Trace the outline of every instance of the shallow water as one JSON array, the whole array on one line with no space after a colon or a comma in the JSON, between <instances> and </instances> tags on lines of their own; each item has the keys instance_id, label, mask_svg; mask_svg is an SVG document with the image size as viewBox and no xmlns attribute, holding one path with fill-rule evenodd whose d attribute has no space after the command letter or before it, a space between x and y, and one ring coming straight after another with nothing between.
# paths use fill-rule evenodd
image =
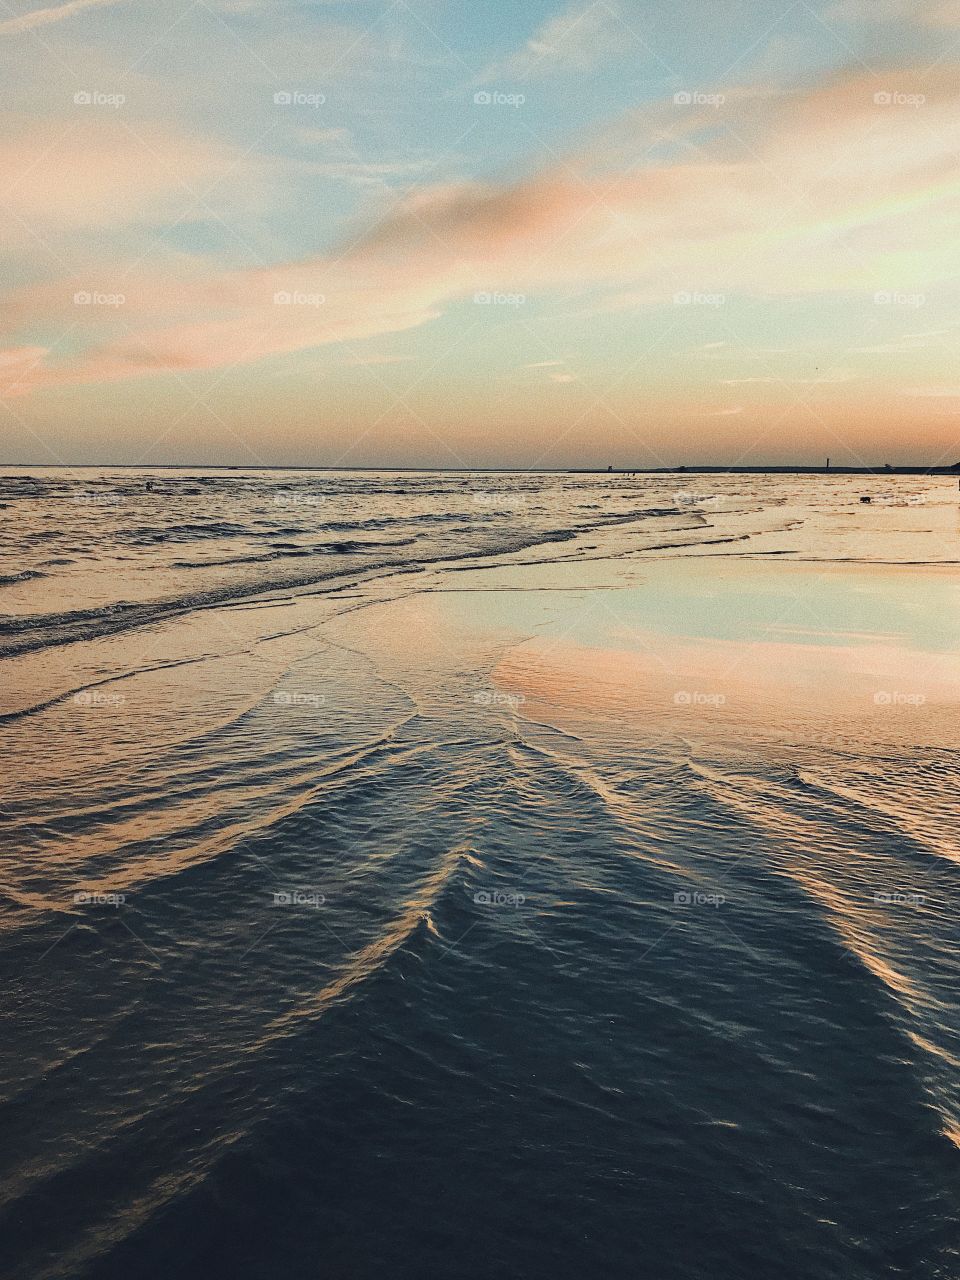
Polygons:
<instances>
[{"instance_id":1,"label":"shallow water","mask_svg":"<svg viewBox=\"0 0 960 1280\"><path fill-rule=\"evenodd\" d=\"M957 950L958 509L954 481L839 477L637 477L14 471L2 472L4 863L0 940L6 1010L0 1079L3 1274L14 1277L507 1276L651 1275L688 1280L751 1276L955 1278L960 1272Z\"/></svg>"}]
</instances>

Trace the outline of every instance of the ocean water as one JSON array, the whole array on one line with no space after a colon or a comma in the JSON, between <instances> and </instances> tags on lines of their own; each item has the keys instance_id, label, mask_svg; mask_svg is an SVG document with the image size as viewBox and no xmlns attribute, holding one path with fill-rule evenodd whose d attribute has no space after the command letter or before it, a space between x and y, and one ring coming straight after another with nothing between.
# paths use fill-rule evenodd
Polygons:
<instances>
[{"instance_id":1,"label":"ocean water","mask_svg":"<svg viewBox=\"0 0 960 1280\"><path fill-rule=\"evenodd\" d=\"M960 519L956 480L902 477L478 475L9 468L0 472L0 732L4 759L0 943L4 1004L0 1072L0 1274L17 1279L450 1277L850 1280L956 1280L960 1273L960 1010L958 1006Z\"/></svg>"}]
</instances>

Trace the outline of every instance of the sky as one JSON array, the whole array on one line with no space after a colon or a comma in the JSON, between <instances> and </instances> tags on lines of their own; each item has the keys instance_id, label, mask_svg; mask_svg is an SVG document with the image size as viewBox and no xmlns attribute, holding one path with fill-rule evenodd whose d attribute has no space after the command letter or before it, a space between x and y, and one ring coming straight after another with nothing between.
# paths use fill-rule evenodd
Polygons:
<instances>
[{"instance_id":1,"label":"sky","mask_svg":"<svg viewBox=\"0 0 960 1280\"><path fill-rule=\"evenodd\" d=\"M0 462L366 466L645 467L716 463L954 464L960 446L960 0L685 0L571 0L396 0L0 0Z\"/></svg>"}]
</instances>

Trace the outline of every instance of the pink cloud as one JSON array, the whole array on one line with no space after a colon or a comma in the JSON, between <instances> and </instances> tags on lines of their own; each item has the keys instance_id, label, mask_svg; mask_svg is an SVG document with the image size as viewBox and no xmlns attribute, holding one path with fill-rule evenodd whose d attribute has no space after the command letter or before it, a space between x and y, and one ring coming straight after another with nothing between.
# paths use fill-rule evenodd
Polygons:
<instances>
[{"instance_id":1,"label":"pink cloud","mask_svg":"<svg viewBox=\"0 0 960 1280\"><path fill-rule=\"evenodd\" d=\"M31 373L40 366L43 359L48 353L48 348L40 346L24 346L0 351L0 393L8 397L14 397L28 392L32 385Z\"/></svg>"},{"instance_id":2,"label":"pink cloud","mask_svg":"<svg viewBox=\"0 0 960 1280\"><path fill-rule=\"evenodd\" d=\"M6 117L6 134L0 138L0 170L4 175L0 209L8 232L34 243L37 235L46 240L96 228L113 229L132 222L150 226L189 214L199 219L209 216L209 193L226 180L240 207L250 208L263 195L263 163L245 158L229 146L201 137L183 135L168 127L122 119L116 110L79 108L74 119L29 120Z\"/></svg>"}]
</instances>

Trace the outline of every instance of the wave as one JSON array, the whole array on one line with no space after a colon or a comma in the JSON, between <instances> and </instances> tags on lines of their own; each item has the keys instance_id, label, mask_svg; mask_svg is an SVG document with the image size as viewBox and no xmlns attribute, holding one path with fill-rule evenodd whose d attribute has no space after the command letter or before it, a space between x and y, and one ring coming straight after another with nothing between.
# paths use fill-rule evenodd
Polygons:
<instances>
[{"instance_id":1,"label":"wave","mask_svg":"<svg viewBox=\"0 0 960 1280\"><path fill-rule=\"evenodd\" d=\"M907 1015L927 998L918 983L892 954L891 947L898 940L877 926L877 893L905 883L901 853L912 846L917 857L929 860L930 850L918 845L906 833L849 823L849 812L821 804L798 803L797 795L771 779L729 774L689 758L686 766L715 802L736 813L738 819L769 837L772 843L767 853L766 870L795 884L821 908L823 921L837 937L843 949L859 960ZM914 931L908 945L912 953L921 945L921 935Z\"/></svg>"},{"instance_id":2,"label":"wave","mask_svg":"<svg viewBox=\"0 0 960 1280\"><path fill-rule=\"evenodd\" d=\"M190 542L205 539L240 537L249 536L250 530L247 525L222 521L187 523L170 526L138 526L118 529L115 534L117 541L128 545L145 546L163 545L169 543Z\"/></svg>"},{"instance_id":3,"label":"wave","mask_svg":"<svg viewBox=\"0 0 960 1280\"><path fill-rule=\"evenodd\" d=\"M325 584L332 591L339 580L401 572L414 572L433 565L454 565L459 561L487 558L574 537L570 531L551 529L540 535L528 533L504 534L488 545L468 550L422 548L420 555L407 557L359 558L348 563L270 578L223 583L170 598L145 602L118 601L98 608L70 610L58 613L0 617L0 636L11 637L0 643L0 658L130 630L205 608L214 608L278 592ZM412 547L420 551L414 539L374 546L375 550L400 550ZM343 555L370 551L369 543L338 544L350 548ZM338 555L336 544L329 551Z\"/></svg>"}]
</instances>

